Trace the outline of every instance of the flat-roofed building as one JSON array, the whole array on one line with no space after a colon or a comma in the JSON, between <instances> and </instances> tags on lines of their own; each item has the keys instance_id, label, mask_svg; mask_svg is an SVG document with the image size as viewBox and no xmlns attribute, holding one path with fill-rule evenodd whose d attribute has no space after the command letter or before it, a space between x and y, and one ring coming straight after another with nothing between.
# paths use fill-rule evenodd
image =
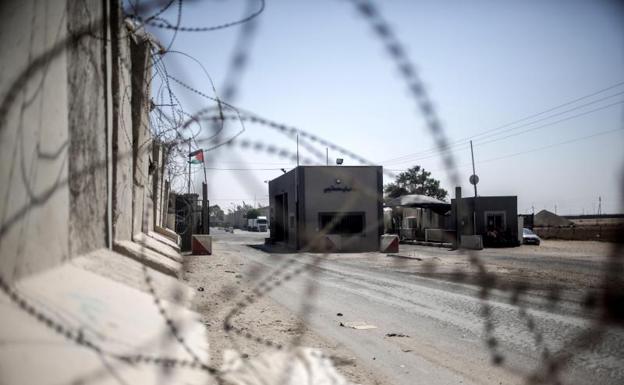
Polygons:
<instances>
[{"instance_id":1,"label":"flat-roofed building","mask_svg":"<svg viewBox=\"0 0 624 385\"><path fill-rule=\"evenodd\" d=\"M354 252L369 251L378 251L383 230L383 203L382 199L383 179L381 166L299 166L269 182L270 218L271 242L280 243L294 250Z\"/></svg>"}]
</instances>

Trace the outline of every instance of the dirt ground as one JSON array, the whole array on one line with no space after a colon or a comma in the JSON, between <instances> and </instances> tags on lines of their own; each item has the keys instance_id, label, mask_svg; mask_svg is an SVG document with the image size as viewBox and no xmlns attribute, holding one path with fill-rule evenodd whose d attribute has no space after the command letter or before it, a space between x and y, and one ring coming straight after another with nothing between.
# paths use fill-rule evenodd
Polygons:
<instances>
[{"instance_id":1,"label":"dirt ground","mask_svg":"<svg viewBox=\"0 0 624 385\"><path fill-rule=\"evenodd\" d=\"M476 265L470 262L471 256L475 256L488 273L487 280L490 287L506 291L517 288L545 297L562 296L574 302L583 302L588 291L599 291L606 281L607 266L610 256L622 254L622 249L616 250L616 244L604 242L543 240L540 246L526 245L510 248L490 248L475 252L450 250L446 248L401 244L398 253L385 254L377 253L329 254L326 258L340 260L356 260L360 263L376 269L389 269L406 274L412 274L425 277L480 286L484 284L483 277L479 275Z\"/></svg>"},{"instance_id":2,"label":"dirt ground","mask_svg":"<svg viewBox=\"0 0 624 385\"><path fill-rule=\"evenodd\" d=\"M252 290L251 282L242 274L249 274L249 267L234 248L229 247L227 243L215 242L213 256L187 256L185 270L187 283L197 291L192 308L201 315L210 335L211 362L217 367L221 364L224 349L234 349L249 356L256 355L269 348L254 339L259 337L284 346L294 344L318 348L333 358L335 366L351 383L364 385L387 384L388 380L373 372L368 366L342 345L330 341L312 332L301 323L300 317L268 297L262 297L233 319L234 326L243 329L243 334L249 333L252 339L224 331L223 322L228 312ZM544 240L540 246L524 246L513 248L485 249L476 254L492 278L494 287L505 291L520 284L545 299L553 295L553 287L563 292L554 294L575 302L583 300L580 294L590 289L598 289L604 281L605 264L615 245L600 242ZM470 262L468 253L439 248L401 244L400 253L392 254L374 253L327 254L322 257L346 263L352 263L372 269L389 270L431 278L480 285L476 268ZM258 272L262 276L268 272Z\"/></svg>"},{"instance_id":3,"label":"dirt ground","mask_svg":"<svg viewBox=\"0 0 624 385\"><path fill-rule=\"evenodd\" d=\"M186 256L185 279L189 285L198 291L193 302L193 309L199 313L208 330L211 362L218 368L222 362L224 349L234 349L251 357L269 348L254 340L257 336L285 346L296 343L300 346L318 348L331 357L338 370L353 384L370 385L387 384L384 380L370 370L344 347L326 340L303 326L299 317L267 297L262 297L233 319L232 323L237 327L252 335L252 339L226 332L223 326L224 319L237 302L253 290L243 277L242 273L245 267L237 253L227 249L226 245L215 242L212 256Z\"/></svg>"}]
</instances>

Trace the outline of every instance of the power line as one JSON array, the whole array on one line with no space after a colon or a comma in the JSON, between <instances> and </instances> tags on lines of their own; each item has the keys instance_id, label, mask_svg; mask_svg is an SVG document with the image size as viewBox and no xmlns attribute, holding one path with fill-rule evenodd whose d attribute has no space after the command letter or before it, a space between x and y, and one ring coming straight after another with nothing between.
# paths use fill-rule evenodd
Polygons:
<instances>
[{"instance_id":1,"label":"power line","mask_svg":"<svg viewBox=\"0 0 624 385\"><path fill-rule=\"evenodd\" d=\"M620 128L615 128L617 129L608 130L589 135L555 143L549 145L543 146L528 150L510 154L484 160L475 163L477 164L481 164L517 156L539 151L546 149L552 148L558 146L568 144L585 140L600 136L610 134L619 131L624 133L624 130ZM388 169L391 171L400 172L405 171L408 169ZM468 166L471 164L467 163L459 166L460 167ZM430 170L433 171L440 171L439 170Z\"/></svg>"},{"instance_id":2,"label":"power line","mask_svg":"<svg viewBox=\"0 0 624 385\"><path fill-rule=\"evenodd\" d=\"M623 104L624 100L616 102L594 109L564 118L535 127L528 128L528 129L501 137L476 143L475 146L480 146L502 140L539 129L554 125L599 111L618 105ZM429 155L388 163L404 163L418 161L432 158L438 156L438 153ZM460 150L468 147L468 143L463 146L453 149L450 148L443 151L448 152Z\"/></svg>"},{"instance_id":3,"label":"power line","mask_svg":"<svg viewBox=\"0 0 624 385\"><path fill-rule=\"evenodd\" d=\"M461 144L465 143L470 140L517 124L536 117L540 116L561 108L592 97L618 87L624 85L624 81L622 81L602 89L547 109L538 113L533 114L514 121L482 132L477 134L460 139L448 144L448 146L442 150L446 150ZM520 126L506 130L505 131L513 130L519 128L560 115L564 113L573 111L581 108L615 96L621 95L624 91L623 91L576 107L532 122L526 123ZM396 163L401 160L415 156L427 154L432 152L439 151L439 148L431 148L429 149L404 155L397 157L388 159L380 163Z\"/></svg>"}]
</instances>

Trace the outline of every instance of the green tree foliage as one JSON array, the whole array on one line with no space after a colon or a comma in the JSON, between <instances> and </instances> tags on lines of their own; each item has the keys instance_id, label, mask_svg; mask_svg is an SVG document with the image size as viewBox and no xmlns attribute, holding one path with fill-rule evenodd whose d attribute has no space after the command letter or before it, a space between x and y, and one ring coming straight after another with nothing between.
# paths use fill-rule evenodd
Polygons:
<instances>
[{"instance_id":1,"label":"green tree foliage","mask_svg":"<svg viewBox=\"0 0 624 385\"><path fill-rule=\"evenodd\" d=\"M223 210L221 209L219 205L212 205L214 206L209 206L209 215L210 217L215 219L218 221L224 221L225 214Z\"/></svg>"},{"instance_id":2,"label":"green tree foliage","mask_svg":"<svg viewBox=\"0 0 624 385\"><path fill-rule=\"evenodd\" d=\"M256 219L260 215L260 211L259 210L255 208L252 208L247 211L246 216L247 219Z\"/></svg>"},{"instance_id":3,"label":"green tree foliage","mask_svg":"<svg viewBox=\"0 0 624 385\"><path fill-rule=\"evenodd\" d=\"M424 195L436 198L440 200L444 200L448 194L446 190L440 188L440 182L437 180L431 177L431 173L417 165L398 175L396 181L385 186L384 191L388 197L393 198L403 195L410 194L417 194Z\"/></svg>"}]
</instances>

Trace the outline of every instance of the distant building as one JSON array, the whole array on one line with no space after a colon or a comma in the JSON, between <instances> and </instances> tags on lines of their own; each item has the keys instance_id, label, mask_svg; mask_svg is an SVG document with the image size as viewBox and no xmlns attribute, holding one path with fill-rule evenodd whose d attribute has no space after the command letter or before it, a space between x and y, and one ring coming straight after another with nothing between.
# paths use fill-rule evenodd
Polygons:
<instances>
[{"instance_id":1,"label":"distant building","mask_svg":"<svg viewBox=\"0 0 624 385\"><path fill-rule=\"evenodd\" d=\"M296 250L323 250L347 252L378 251L383 228L383 212L382 191L383 187L382 166L300 166L269 182L270 217L271 241Z\"/></svg>"},{"instance_id":2,"label":"distant building","mask_svg":"<svg viewBox=\"0 0 624 385\"><path fill-rule=\"evenodd\" d=\"M518 219L517 206L517 196L479 196L476 198L472 197L462 198L460 206L461 208L459 217L456 217L457 209L457 200L452 198L451 205L451 217L456 219L456 226L461 235L481 235L482 237L484 246L516 246L521 244L522 229L519 228L521 224Z\"/></svg>"},{"instance_id":3,"label":"distant building","mask_svg":"<svg viewBox=\"0 0 624 385\"><path fill-rule=\"evenodd\" d=\"M438 242L447 241L453 237L447 235L450 221L449 215L451 208L451 204L428 196L416 194L409 194L390 199L386 202L385 206L391 209L391 221L386 229L387 232L398 234L401 240L429 241Z\"/></svg>"},{"instance_id":4,"label":"distant building","mask_svg":"<svg viewBox=\"0 0 624 385\"><path fill-rule=\"evenodd\" d=\"M564 217L558 215L547 210L542 210L534 215L534 226L539 227L568 227L573 225L572 221Z\"/></svg>"}]
</instances>

